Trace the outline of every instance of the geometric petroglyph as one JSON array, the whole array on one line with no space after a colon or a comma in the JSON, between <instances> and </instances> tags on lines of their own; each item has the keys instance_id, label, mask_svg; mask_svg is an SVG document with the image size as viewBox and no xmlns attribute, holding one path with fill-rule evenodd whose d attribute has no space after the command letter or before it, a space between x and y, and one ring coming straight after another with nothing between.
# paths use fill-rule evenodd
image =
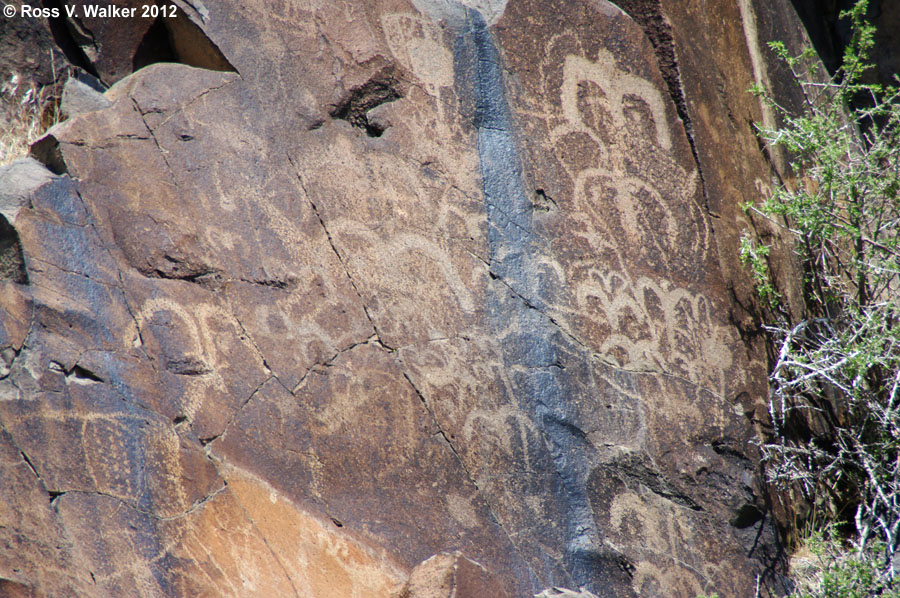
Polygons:
<instances>
[{"instance_id":1,"label":"geometric petroglyph","mask_svg":"<svg viewBox=\"0 0 900 598\"><path fill-rule=\"evenodd\" d=\"M208 304L194 304L189 309L175 301L167 299L149 299L135 312L135 319L140 329L151 328L164 344L163 350L167 350L167 367L176 364L183 369L190 368L190 376L185 377L185 395L182 399L182 411L190 420L195 417L200 407L206 391L210 387L217 392L226 393L228 389L217 366L224 351L217 346L228 336L213 336L212 331L233 320L233 316L221 307Z\"/></svg>"},{"instance_id":2,"label":"geometric petroglyph","mask_svg":"<svg viewBox=\"0 0 900 598\"><path fill-rule=\"evenodd\" d=\"M625 542L640 537L642 558L636 567L633 577L633 587L643 595L656 595L675 594L688 596L699 595L707 591L714 580L721 578L721 567L713 563L699 561L693 547L703 542L697 534L688 511L666 505L664 499L638 494L627 490L618 493L613 499L608 511L610 540L614 543Z\"/></svg>"},{"instance_id":3,"label":"geometric petroglyph","mask_svg":"<svg viewBox=\"0 0 900 598\"><path fill-rule=\"evenodd\" d=\"M386 40L393 55L405 69L412 72L423 84L426 91L434 97L439 97L440 88L452 87L454 80L452 53L442 41L443 31L434 22L413 14L386 14L380 17Z\"/></svg>"},{"instance_id":4,"label":"geometric petroglyph","mask_svg":"<svg viewBox=\"0 0 900 598\"><path fill-rule=\"evenodd\" d=\"M716 350L728 341L730 332L714 320L714 308L706 296L673 285L670 281L643 276L630 280L618 272L611 272L597 265L582 268L573 290L575 305L571 318L576 321L581 317L578 327L586 330L587 336L598 340L597 351L612 365L640 371L665 371L682 377L718 393L725 385L722 377L731 364L729 353ZM577 314L595 314L592 318ZM697 360L700 355L705 357L704 361Z\"/></svg>"},{"instance_id":5,"label":"geometric petroglyph","mask_svg":"<svg viewBox=\"0 0 900 598\"><path fill-rule=\"evenodd\" d=\"M566 58L559 96L563 122L550 128L550 135L558 155L584 157L562 162L572 180L576 213L590 216L585 229L596 233L590 241L617 249L624 243L632 248L657 244L636 257L657 271L667 271L684 264L703 263L708 247L708 231L697 201L699 178L696 170L686 171L671 156L672 143L662 94L650 82L616 68L613 55L601 51L598 63L571 55ZM647 162L654 164L655 172L645 168Z\"/></svg>"},{"instance_id":6,"label":"geometric petroglyph","mask_svg":"<svg viewBox=\"0 0 900 598\"><path fill-rule=\"evenodd\" d=\"M557 162L569 180L572 196L565 233L570 255L564 260L565 278L572 298L565 318L609 363L630 369L668 371L718 392L723 388L722 372L730 368L729 352L717 350L731 335L714 317L715 307L696 285L706 274L711 232L698 200L700 193L697 169L687 170L674 159L664 96L653 83L620 68L612 54L600 49L596 62L570 53L564 60L561 86L546 97L560 100L555 109L562 118L547 119L553 151L560 158ZM545 72L545 89L552 92L555 80Z\"/></svg>"},{"instance_id":7,"label":"geometric petroglyph","mask_svg":"<svg viewBox=\"0 0 900 598\"><path fill-rule=\"evenodd\" d=\"M568 124L563 129L591 131L602 134L600 122L591 120L591 115L586 109L586 96L589 95L609 120L607 124L617 131L625 131L634 126L637 117L633 112L642 112L637 106L643 103L649 113L648 125L654 129L653 141L665 150L671 149L672 144L666 124L665 103L661 92L649 81L618 69L615 65L615 57L605 51L601 51L596 62L572 55L566 56L561 91L561 105ZM592 89L593 93L584 93Z\"/></svg>"}]
</instances>

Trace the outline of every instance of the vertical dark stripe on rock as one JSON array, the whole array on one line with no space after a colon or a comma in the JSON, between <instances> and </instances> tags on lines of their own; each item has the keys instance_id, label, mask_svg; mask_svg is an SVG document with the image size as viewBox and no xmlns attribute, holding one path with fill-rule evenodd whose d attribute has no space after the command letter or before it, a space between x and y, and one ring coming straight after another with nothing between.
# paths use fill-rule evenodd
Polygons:
<instances>
[{"instance_id":1,"label":"vertical dark stripe on rock","mask_svg":"<svg viewBox=\"0 0 900 598\"><path fill-rule=\"evenodd\" d=\"M533 204L524 188L521 165L509 108L506 99L501 62L493 37L477 10L467 9L467 29L459 34L454 48L457 83L461 96L472 98L488 231L492 283L486 294L491 328L502 347L504 364L513 381L514 403L530 417L545 439L542 450L550 453L558 482L537 492L550 495L564 516L564 545L557 548L566 555L562 566L570 579L545 579L544 583L588 588L596 592L606 560L600 553L600 537L593 518L586 487L595 451L583 431L574 423L568 401L578 392L563 363L569 360L583 365L590 362L590 353L570 340L544 312L554 290L541 266L548 254L532 230ZM559 570L549 554L543 571Z\"/></svg>"}]
</instances>

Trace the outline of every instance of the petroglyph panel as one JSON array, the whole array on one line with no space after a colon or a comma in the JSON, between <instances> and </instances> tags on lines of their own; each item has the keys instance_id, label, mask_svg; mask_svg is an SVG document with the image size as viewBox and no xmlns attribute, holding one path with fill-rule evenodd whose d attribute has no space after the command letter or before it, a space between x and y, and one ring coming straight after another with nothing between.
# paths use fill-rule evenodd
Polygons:
<instances>
[{"instance_id":1,"label":"petroglyph panel","mask_svg":"<svg viewBox=\"0 0 900 598\"><path fill-rule=\"evenodd\" d=\"M198 7L196 20L239 72L214 73L174 64L152 64L108 92L114 106L73 120L54 132L68 172L16 216L31 285L0 292L6 344L1 346L0 419L11 449L3 464L27 474L74 545L71 585L103 595L219 595L390 596L417 563L458 548L496 574L512 596L532 595L554 585L625 595L693 597L704 590L750 588L752 573L736 532L726 525L734 510L754 501L745 426L731 401L741 389L744 363L726 320L726 295L697 167L647 41L637 26L606 1L556 4L541 0L448 2L438 0L223 2Z\"/></svg>"},{"instance_id":2,"label":"petroglyph panel","mask_svg":"<svg viewBox=\"0 0 900 598\"><path fill-rule=\"evenodd\" d=\"M611 545L621 547L640 539L640 548L628 551L634 559L635 567L632 576L632 586L638 596L661 596L672 595L695 596L713 591L736 591L743 579L737 579L726 563L732 558L740 558L739 553L720 530L710 530L708 515L679 506L636 485L629 487L620 480L606 478L602 482L598 477L593 495L593 503L598 517L608 534L607 540ZM719 553L720 559L708 560L699 556L708 553Z\"/></svg>"},{"instance_id":3,"label":"petroglyph panel","mask_svg":"<svg viewBox=\"0 0 900 598\"><path fill-rule=\"evenodd\" d=\"M230 418L240 405L270 374L262 356L239 322L220 298L197 286L179 282L165 282L170 290L165 296L145 281L135 281L134 304L135 321L140 329L143 349L160 356L160 376L170 389L177 390L177 416L187 418L199 438L210 438L221 434Z\"/></svg>"},{"instance_id":4,"label":"petroglyph panel","mask_svg":"<svg viewBox=\"0 0 900 598\"><path fill-rule=\"evenodd\" d=\"M244 407L224 435L210 445L214 455L245 468L249 466L287 497L297 496L346 527L355 530L391 551L397 541L407 547L408 558L396 557L403 566L410 567L434 552L434 537L451 538L468 553L479 554L487 560L510 563L509 544L501 536L502 549L491 548L493 534L499 533L486 502L459 464L425 404L391 356L374 339L343 352L329 364L312 370L292 394L274 379L265 384ZM422 471L435 471L427 483L416 482ZM429 509L428 505L441 504L440 512ZM412 523L421 534L407 531ZM290 477L278 474L290 470Z\"/></svg>"},{"instance_id":5,"label":"petroglyph panel","mask_svg":"<svg viewBox=\"0 0 900 598\"><path fill-rule=\"evenodd\" d=\"M293 158L303 187L315 207L384 344L395 348L430 339L460 336L477 327L484 302L480 296L487 279L484 210L473 178L456 175L477 170L477 157L473 149L461 145L437 143L439 138L471 139L471 134L455 119L447 122L441 111L449 110L446 104L413 86L409 95L418 94L416 101L405 97L388 104L393 125L381 137L373 140L357 129L337 120L311 133L307 150ZM416 137L410 131L434 126L434 135ZM335 163L341 164L341 177L333 176ZM348 153L356 156L352 161L344 158Z\"/></svg>"},{"instance_id":6,"label":"petroglyph panel","mask_svg":"<svg viewBox=\"0 0 900 598\"><path fill-rule=\"evenodd\" d=\"M66 386L60 396L49 389L36 400L25 402L4 402L0 407L0 415L4 420L6 429L20 449L40 464L38 472L47 489L57 493L101 494L115 499L125 505L163 517L175 516L190 508L217 485L215 471L198 451L184 450L191 442L169 426L162 418L146 412L133 412L121 407L121 397L92 383L86 391L72 384ZM53 460L50 455L57 444L68 447L64 458ZM51 386L51 380L42 380L42 385Z\"/></svg>"},{"instance_id":7,"label":"petroglyph panel","mask_svg":"<svg viewBox=\"0 0 900 598\"><path fill-rule=\"evenodd\" d=\"M722 303L713 290L717 281L716 249L708 219L704 212L701 182L682 129L657 73L628 55L569 33L541 36L529 42L539 44L545 57L536 68L521 64L517 32L505 32L504 59L522 73L513 107L523 126L521 137L533 165L527 175L533 185L552 197L558 209L533 216L535 232L550 246L557 261L553 268L558 287L551 308L568 329L612 365L639 371L662 371L681 376L720 395L728 391L727 379L738 371L731 354L736 336L723 315ZM621 28L616 19L609 19L604 26L612 30ZM646 51L636 46L634 54Z\"/></svg>"},{"instance_id":8,"label":"petroglyph panel","mask_svg":"<svg viewBox=\"0 0 900 598\"><path fill-rule=\"evenodd\" d=\"M587 7L566 14L573 26L557 34L532 1L509 6L497 29L503 64L518 75L505 83L522 150L523 180L531 187L532 214L519 225L528 234L524 276L498 269L502 279L533 309L544 313L565 333L529 340L514 330L501 332L503 347L545 343L561 367L542 375L530 374L521 377L519 395L537 387L539 418L555 387L565 388L565 407L548 407L552 417L578 431L563 434L556 425L541 424L547 438L583 455L583 466L574 458L556 467L567 484L567 514L578 513L579 487L610 484L625 468L615 456L624 450L646 455L660 472L638 484L644 493L633 500L645 511L657 500L654 487L679 509L719 509L702 488L681 486L684 474L699 466L681 458L714 437L729 437L741 424L730 402L746 381L744 354L729 320L718 270L718 253L704 203L702 183L683 129L642 36L622 35L633 24L623 15L602 17ZM637 529L618 535L605 517L609 506L591 497L595 541L612 547L637 567L629 583L639 595L695 595L708 581L692 571L699 566L678 555L696 545L696 533L671 537L673 558L659 560L627 547L636 537L651 545L656 538ZM512 369L541 361L505 350ZM702 550L741 552L726 536ZM599 404L616 405L618 417L603 417ZM671 522L676 515L654 510L650 520ZM595 482L586 479L583 468L598 466ZM570 558L568 567L579 580L579 560ZM579 361L591 364L586 373L571 368ZM599 551L595 563L611 558ZM717 579L734 574L703 573ZM589 441L579 445L578 432ZM589 524L578 527L588 536Z\"/></svg>"}]
</instances>

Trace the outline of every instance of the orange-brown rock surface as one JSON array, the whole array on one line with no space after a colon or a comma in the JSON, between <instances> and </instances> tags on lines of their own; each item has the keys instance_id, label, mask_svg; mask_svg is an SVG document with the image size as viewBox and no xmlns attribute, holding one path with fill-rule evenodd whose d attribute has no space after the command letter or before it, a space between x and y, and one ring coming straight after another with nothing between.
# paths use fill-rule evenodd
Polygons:
<instances>
[{"instance_id":1,"label":"orange-brown rock surface","mask_svg":"<svg viewBox=\"0 0 900 598\"><path fill-rule=\"evenodd\" d=\"M90 21L99 55L88 59L108 84L108 107L74 116L53 129L32 151L49 169L27 160L0 169L0 209L12 225L2 249L7 278L0 287L0 579L0 595L78 596L529 597L536 594L658 597L749 596L758 580L777 585L777 535L752 442L765 391L764 356L752 330L751 293L736 260L739 205L769 183L772 167L758 151L750 123L766 117L746 89L769 73L761 35L766 21L752 1L726 2L495 0L315 0L308 2L181 2L177 19L116 29ZM158 62L121 78L122 64L154 62L150 47L166 40ZM786 6L787 31L799 39L797 20Z\"/></svg>"}]
</instances>

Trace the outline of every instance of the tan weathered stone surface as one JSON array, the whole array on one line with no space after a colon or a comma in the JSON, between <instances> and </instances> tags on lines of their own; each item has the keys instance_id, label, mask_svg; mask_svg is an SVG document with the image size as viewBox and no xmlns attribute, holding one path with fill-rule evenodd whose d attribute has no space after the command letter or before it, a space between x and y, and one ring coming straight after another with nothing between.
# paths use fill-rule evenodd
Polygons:
<instances>
[{"instance_id":1,"label":"tan weathered stone surface","mask_svg":"<svg viewBox=\"0 0 900 598\"><path fill-rule=\"evenodd\" d=\"M558 588L554 587L546 590L535 597L538 598L596 598L592 593L585 591L576 591L563 588Z\"/></svg>"},{"instance_id":2,"label":"tan weathered stone surface","mask_svg":"<svg viewBox=\"0 0 900 598\"><path fill-rule=\"evenodd\" d=\"M441 553L433 556L416 566L411 573L407 582L395 598L476 598L484 596L494 596L498 598L508 598L508 594L500 581L495 578L480 564L467 558L460 551L450 553Z\"/></svg>"},{"instance_id":3,"label":"tan weathered stone surface","mask_svg":"<svg viewBox=\"0 0 900 598\"><path fill-rule=\"evenodd\" d=\"M0 381L0 446L8 508L0 512L0 576L19 591L54 596L424 596L532 596L556 585L611 596L747 595L776 551L773 523L758 482L752 417L765 391L762 354L735 324L751 325L734 303L750 295L729 251L739 229L734 189L747 196L769 166L756 155L745 169L728 151L757 151L749 131L723 129L723 112L737 105L757 119L758 104L737 89L754 71L738 12L723 32L709 24L707 47L675 35L684 103L676 103L644 27L609 2L384 0L285 4L248 0L179 6L192 21L166 25L181 58L190 53L178 27L201 29L233 70L210 70L179 64L153 64L121 80L105 94L111 106L76 116L53 129L33 151L58 172L29 187L26 205L10 213L22 247L28 284L5 281L0 289L0 336L7 373ZM724 101L709 97L703 70L721 53L734 83ZM695 13L662 3L677 35Z\"/></svg>"}]
</instances>

